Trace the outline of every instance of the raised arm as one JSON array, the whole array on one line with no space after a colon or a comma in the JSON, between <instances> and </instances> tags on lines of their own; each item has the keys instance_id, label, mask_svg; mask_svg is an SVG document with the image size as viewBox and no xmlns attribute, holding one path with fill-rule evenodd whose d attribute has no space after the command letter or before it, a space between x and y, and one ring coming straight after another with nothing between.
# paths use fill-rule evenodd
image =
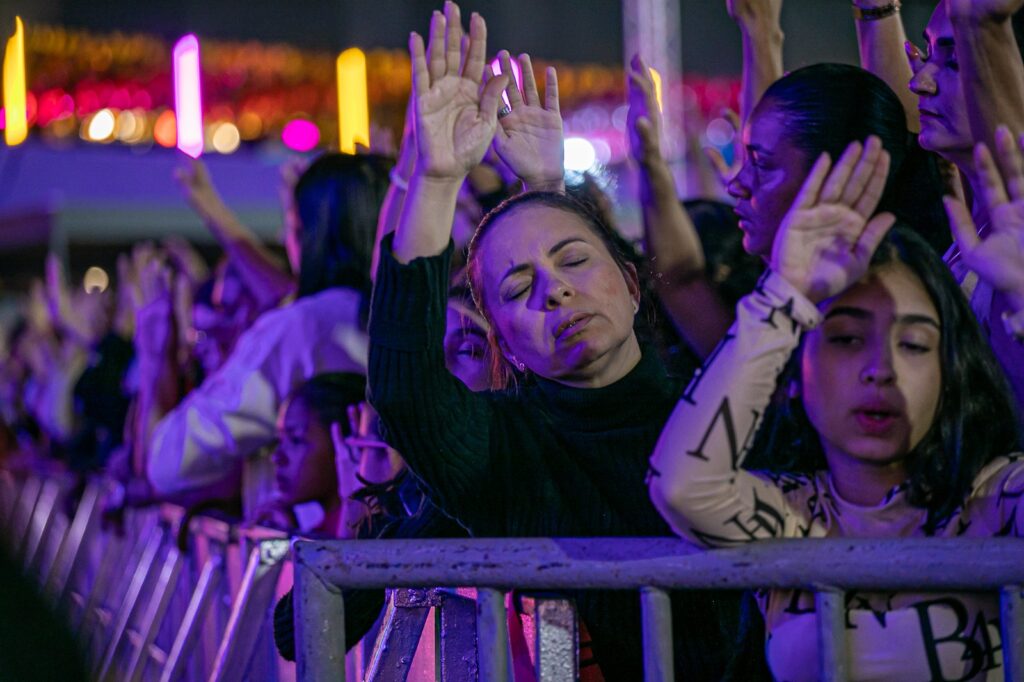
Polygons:
<instances>
[{"instance_id":1,"label":"raised arm","mask_svg":"<svg viewBox=\"0 0 1024 682\"><path fill-rule=\"evenodd\" d=\"M695 228L679 200L672 172L662 153L661 140L661 119L652 80L646 65L639 56L633 56L627 76L629 108L627 126L630 133L631 154L639 166L640 196L644 225L645 250L650 262L658 295L677 328L694 351L702 358L706 358L726 333L734 318L734 311L721 300L706 276L703 248Z\"/></svg>"},{"instance_id":2,"label":"raised arm","mask_svg":"<svg viewBox=\"0 0 1024 682\"><path fill-rule=\"evenodd\" d=\"M737 309L737 321L687 389L665 427L652 456L650 490L654 504L678 534L708 546L726 545L795 534L798 510L789 509L782 491L771 479L743 471L741 465L775 387L776 379L799 342L802 331L816 326L821 319L815 303L843 291L866 271L871 255L895 219L887 214L868 219L879 201L888 168L888 157L875 137L866 145L852 144L830 173L830 161L824 154L815 165L776 236L770 270L753 293L742 300Z\"/></svg>"},{"instance_id":3,"label":"raised arm","mask_svg":"<svg viewBox=\"0 0 1024 682\"><path fill-rule=\"evenodd\" d=\"M980 187L975 202L982 202L986 213L990 218L990 228L984 236L979 236L970 213L961 201L946 197L946 208L964 263L995 291L988 332L994 352L1007 373L1020 407L1024 405L1024 158L1010 130L1004 126L996 129L996 160L985 145L979 145L975 152L976 171Z\"/></svg>"},{"instance_id":4,"label":"raised arm","mask_svg":"<svg viewBox=\"0 0 1024 682\"><path fill-rule=\"evenodd\" d=\"M495 77L482 88L487 29L481 16L473 14L463 61L461 21L457 5L448 2L444 14L433 13L428 50L415 32L410 39L416 119L417 161L394 236L383 239L370 316L369 398L383 421L387 442L401 452L412 471L430 488L431 498L453 515L470 522L476 511L500 504L496 499L483 499L482 491L492 489L494 469L490 447L491 423L496 418L487 397L472 394L445 368L443 346L451 249L450 238L457 193L469 170L480 162L495 133L501 92L509 76Z\"/></svg>"},{"instance_id":5,"label":"raised arm","mask_svg":"<svg viewBox=\"0 0 1024 682\"><path fill-rule=\"evenodd\" d=\"M915 133L920 132L920 120L918 108L918 98L908 86L913 74L905 53L907 37L899 9L900 3L895 0L854 0L854 13L861 67L885 81L901 100L906 114L908 130Z\"/></svg>"},{"instance_id":6,"label":"raised arm","mask_svg":"<svg viewBox=\"0 0 1024 682\"><path fill-rule=\"evenodd\" d=\"M766 89L783 75L783 49L784 35L780 23L782 0L727 0L727 11L741 29L743 60L740 97L740 115L742 124L746 122Z\"/></svg>"},{"instance_id":7,"label":"raised arm","mask_svg":"<svg viewBox=\"0 0 1024 682\"><path fill-rule=\"evenodd\" d=\"M1024 6L1024 0L946 0L946 9L952 24L964 100L970 121L972 135L976 142L983 142L991 148L996 147L995 132L998 125L1005 125L1018 134L1024 132L1024 64L1012 30L1011 17Z\"/></svg>"},{"instance_id":8,"label":"raised arm","mask_svg":"<svg viewBox=\"0 0 1024 682\"><path fill-rule=\"evenodd\" d=\"M214 187L205 164L198 160L190 160L189 164L178 169L175 176L189 203L201 218L216 241L221 245L231 262L236 266L244 284L254 297L262 311L276 305L295 289L295 282L284 266L236 216L225 204Z\"/></svg>"},{"instance_id":9,"label":"raised arm","mask_svg":"<svg viewBox=\"0 0 1024 682\"><path fill-rule=\"evenodd\" d=\"M510 80L508 75L493 77L482 89L486 44L486 24L475 12L470 21L470 33L464 69L462 67L462 38L461 17L457 6L448 1L445 6L445 15L435 11L431 23L428 55L421 36L414 32L410 39L413 90L416 102L417 161L394 238L393 255L402 264L417 258L439 255L446 249L450 238L458 192L470 169L481 161L495 134L501 93Z\"/></svg>"}]
</instances>

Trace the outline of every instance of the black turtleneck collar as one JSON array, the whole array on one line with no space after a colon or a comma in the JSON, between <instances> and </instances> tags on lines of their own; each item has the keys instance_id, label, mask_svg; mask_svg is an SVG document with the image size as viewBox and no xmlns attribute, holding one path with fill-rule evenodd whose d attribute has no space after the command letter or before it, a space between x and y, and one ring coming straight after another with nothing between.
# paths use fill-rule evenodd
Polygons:
<instances>
[{"instance_id":1,"label":"black turtleneck collar","mask_svg":"<svg viewBox=\"0 0 1024 682\"><path fill-rule=\"evenodd\" d=\"M586 388L570 387L553 380L538 378L524 391L526 399L533 401L557 424L570 430L592 432L612 429L642 423L652 419L665 419L678 397L680 386L669 376L656 351L650 347L643 347L640 361L627 375L610 385L599 388Z\"/></svg>"}]
</instances>

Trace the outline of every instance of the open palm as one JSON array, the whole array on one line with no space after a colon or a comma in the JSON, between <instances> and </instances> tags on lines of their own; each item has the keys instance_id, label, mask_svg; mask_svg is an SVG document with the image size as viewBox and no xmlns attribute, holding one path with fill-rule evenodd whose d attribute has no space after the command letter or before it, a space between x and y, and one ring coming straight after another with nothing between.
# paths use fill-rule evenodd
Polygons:
<instances>
[{"instance_id":1,"label":"open palm","mask_svg":"<svg viewBox=\"0 0 1024 682\"><path fill-rule=\"evenodd\" d=\"M553 66L546 70L545 103L541 103L529 55L523 54L518 58L522 74L522 93L513 78L506 89L509 102L509 111L498 120L499 126L494 139L494 148L500 158L530 188L559 189L563 182L564 162L563 122L560 114L557 75ZM499 57L502 74L512 73L511 57L503 50Z\"/></svg>"},{"instance_id":2,"label":"open palm","mask_svg":"<svg viewBox=\"0 0 1024 682\"><path fill-rule=\"evenodd\" d=\"M416 131L418 150L418 163L424 176L462 179L482 159L494 135L497 125L497 109L501 91L507 81L507 76L494 79L481 90L486 46L486 27L483 18L474 13L470 23L470 34L466 51L463 56L461 19L458 6L450 2L445 5L445 14L435 12L431 20L429 42L426 51L421 37L414 33L410 40L416 113Z\"/></svg>"},{"instance_id":3,"label":"open palm","mask_svg":"<svg viewBox=\"0 0 1024 682\"><path fill-rule=\"evenodd\" d=\"M964 264L997 290L1024 299L1024 160L1008 129L1000 126L996 134L998 165L985 145L979 145L975 153L975 164L982 188L977 199L987 210L990 220L990 229L984 237L978 235L974 222L965 206L959 201L947 197L946 207Z\"/></svg>"},{"instance_id":4,"label":"open palm","mask_svg":"<svg viewBox=\"0 0 1024 682\"><path fill-rule=\"evenodd\" d=\"M895 219L888 213L872 217L884 188L889 166L889 157L876 137L871 137L865 145L856 142L850 145L833 169L828 155L823 155L814 166L779 229L774 242L771 262L772 268L813 301L817 302L842 292L865 273L873 253Z\"/></svg>"}]
</instances>

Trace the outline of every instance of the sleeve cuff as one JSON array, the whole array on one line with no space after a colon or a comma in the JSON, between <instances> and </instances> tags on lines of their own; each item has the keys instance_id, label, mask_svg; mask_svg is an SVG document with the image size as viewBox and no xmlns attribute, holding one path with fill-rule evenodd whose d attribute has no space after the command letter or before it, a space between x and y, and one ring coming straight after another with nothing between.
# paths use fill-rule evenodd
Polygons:
<instances>
[{"instance_id":1,"label":"sleeve cuff","mask_svg":"<svg viewBox=\"0 0 1024 682\"><path fill-rule=\"evenodd\" d=\"M796 323L804 332L816 328L822 321L822 316L816 305L800 292L782 276L769 269L764 273L755 289L755 293L760 300L774 311L780 311Z\"/></svg>"},{"instance_id":2,"label":"sleeve cuff","mask_svg":"<svg viewBox=\"0 0 1024 682\"><path fill-rule=\"evenodd\" d=\"M393 233L382 240L376 280L372 296L369 330L372 343L393 350L413 352L443 345L450 264L454 247L451 240L444 252L436 256L417 258L407 264L400 264L392 254Z\"/></svg>"}]
</instances>

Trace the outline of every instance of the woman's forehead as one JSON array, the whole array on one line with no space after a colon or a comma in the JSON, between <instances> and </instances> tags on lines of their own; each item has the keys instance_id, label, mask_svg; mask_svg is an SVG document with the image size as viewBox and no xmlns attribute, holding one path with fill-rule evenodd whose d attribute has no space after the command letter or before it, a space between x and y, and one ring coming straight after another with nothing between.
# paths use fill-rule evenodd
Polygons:
<instances>
[{"instance_id":1,"label":"woman's forehead","mask_svg":"<svg viewBox=\"0 0 1024 682\"><path fill-rule=\"evenodd\" d=\"M483 240L481 252L488 274L491 266L500 267L501 263L538 254L546 254L551 248L570 237L576 238L591 245L597 245L601 240L587 224L581 216L563 209L541 205L529 205L516 208L496 220L490 227Z\"/></svg>"}]
</instances>

